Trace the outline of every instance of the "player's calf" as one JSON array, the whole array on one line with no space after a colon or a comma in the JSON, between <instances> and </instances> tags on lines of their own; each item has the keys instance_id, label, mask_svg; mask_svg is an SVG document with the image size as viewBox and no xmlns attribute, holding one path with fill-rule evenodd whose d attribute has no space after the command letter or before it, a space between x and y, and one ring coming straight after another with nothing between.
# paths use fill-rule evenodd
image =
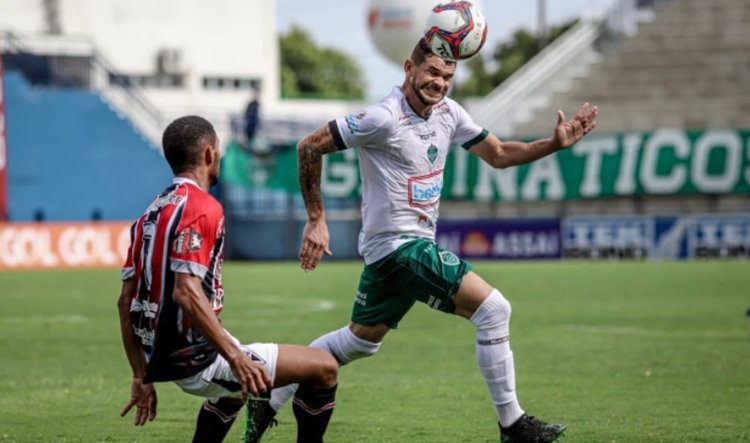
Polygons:
<instances>
[{"instance_id":1,"label":"player's calf","mask_svg":"<svg viewBox=\"0 0 750 443\"><path fill-rule=\"evenodd\" d=\"M295 394L293 402L293 410L298 426L298 432L297 443L323 443L323 438L332 415L335 404L336 385L325 388L315 388L306 384L301 384Z\"/></svg>"},{"instance_id":2,"label":"player's calf","mask_svg":"<svg viewBox=\"0 0 750 443\"><path fill-rule=\"evenodd\" d=\"M230 398L222 398L215 402L208 400L204 402L198 415L195 433L192 442L195 443L221 443L224 439L239 413L243 404L241 400Z\"/></svg>"}]
</instances>

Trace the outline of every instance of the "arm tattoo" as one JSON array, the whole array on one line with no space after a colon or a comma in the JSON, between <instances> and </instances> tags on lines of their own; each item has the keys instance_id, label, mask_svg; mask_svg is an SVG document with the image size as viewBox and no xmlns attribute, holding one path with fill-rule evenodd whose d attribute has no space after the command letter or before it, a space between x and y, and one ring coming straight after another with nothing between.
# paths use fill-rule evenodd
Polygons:
<instances>
[{"instance_id":1,"label":"arm tattoo","mask_svg":"<svg viewBox=\"0 0 750 443\"><path fill-rule=\"evenodd\" d=\"M323 210L321 190L320 188L322 171L322 155L336 150L331 134L330 130L327 125L312 133L298 144L298 170L300 187L304 202L310 216L318 216Z\"/></svg>"},{"instance_id":2,"label":"arm tattoo","mask_svg":"<svg viewBox=\"0 0 750 443\"><path fill-rule=\"evenodd\" d=\"M320 186L322 170L322 155L320 151L316 146L308 144L303 144L298 148L299 166L299 172L300 188L307 208L311 204L321 202Z\"/></svg>"}]
</instances>

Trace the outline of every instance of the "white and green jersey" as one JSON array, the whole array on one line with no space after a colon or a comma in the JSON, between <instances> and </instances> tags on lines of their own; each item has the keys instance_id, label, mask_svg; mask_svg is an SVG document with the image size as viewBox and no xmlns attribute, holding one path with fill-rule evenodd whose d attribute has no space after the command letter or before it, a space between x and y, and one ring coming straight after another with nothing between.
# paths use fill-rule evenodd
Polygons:
<instances>
[{"instance_id":1,"label":"white and green jersey","mask_svg":"<svg viewBox=\"0 0 750 443\"><path fill-rule=\"evenodd\" d=\"M412 110L400 88L396 87L384 100L350 115L330 122L329 127L339 150L357 147L363 194L362 206L363 226L359 238L359 252L368 264L374 263L392 252L402 244L414 238L422 238L434 241L445 162L451 144L458 144L467 149L484 140L488 133L474 123L466 111L453 100L446 98L433 107L431 115L427 118L421 117Z\"/></svg>"}]
</instances>

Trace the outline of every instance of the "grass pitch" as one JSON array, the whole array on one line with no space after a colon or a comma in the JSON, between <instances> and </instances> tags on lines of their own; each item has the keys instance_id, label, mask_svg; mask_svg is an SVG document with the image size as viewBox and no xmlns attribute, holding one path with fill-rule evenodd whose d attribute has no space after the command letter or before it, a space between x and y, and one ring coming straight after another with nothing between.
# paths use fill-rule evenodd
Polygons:
<instances>
[{"instance_id":1,"label":"grass pitch","mask_svg":"<svg viewBox=\"0 0 750 443\"><path fill-rule=\"evenodd\" d=\"M517 390L522 407L541 418L568 424L567 442L750 442L750 331L743 312L750 304L750 264L726 262L662 263L475 263L475 270L501 290L512 303L511 341L516 361ZM132 426L132 415L123 419L117 415L128 399L130 373L120 342L115 301L120 287L116 271L0 273L0 442L189 442L201 399L184 394L171 384L158 384L159 406L157 419L140 429ZM418 306L404 319L399 330L391 332L377 356L342 368L337 408L326 440L331 443L498 442L495 415L474 358L474 328L469 322ZM227 264L224 273L226 295L223 324L243 342L260 341L307 343L322 334L346 324L361 268L359 263L326 262L314 273L305 274L294 264ZM272 428L263 442L293 442L296 429L290 406L279 414L280 427ZM238 420L226 441L238 442L243 425Z\"/></svg>"}]
</instances>

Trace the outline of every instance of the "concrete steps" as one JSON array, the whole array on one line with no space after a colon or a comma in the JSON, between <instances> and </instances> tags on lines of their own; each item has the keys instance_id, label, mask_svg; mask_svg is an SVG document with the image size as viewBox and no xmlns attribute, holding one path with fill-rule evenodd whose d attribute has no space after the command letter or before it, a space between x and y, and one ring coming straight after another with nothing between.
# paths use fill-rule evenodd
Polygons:
<instances>
[{"instance_id":1,"label":"concrete steps","mask_svg":"<svg viewBox=\"0 0 750 443\"><path fill-rule=\"evenodd\" d=\"M679 127L701 129L719 127L750 127L750 19L750 0L674 0L659 11L654 21L643 25L639 33L611 51L602 62L593 66L587 77L576 79L568 92L554 96L547 107L536 112L527 123L518 126L516 136L523 137L548 135L552 127L556 110L561 108L570 115L585 101L597 104L601 110L597 132L646 131L664 127Z\"/></svg>"}]
</instances>

